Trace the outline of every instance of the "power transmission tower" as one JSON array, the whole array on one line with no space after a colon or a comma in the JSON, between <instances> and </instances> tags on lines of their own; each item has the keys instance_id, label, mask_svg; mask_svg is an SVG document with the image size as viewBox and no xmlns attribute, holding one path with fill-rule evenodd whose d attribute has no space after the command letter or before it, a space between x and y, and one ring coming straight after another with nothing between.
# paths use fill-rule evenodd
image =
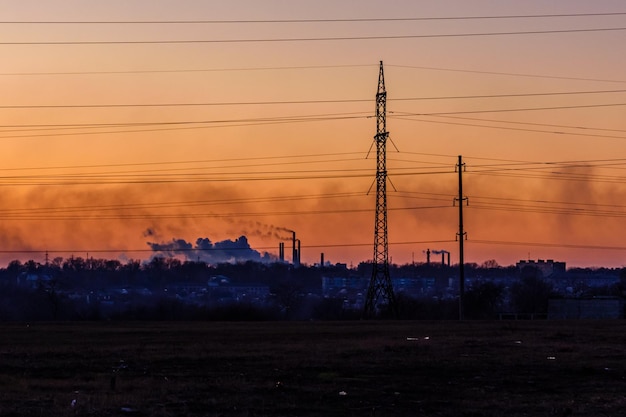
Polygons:
<instances>
[{"instance_id":1,"label":"power transmission tower","mask_svg":"<svg viewBox=\"0 0 626 417\"><path fill-rule=\"evenodd\" d=\"M463 188L462 173L465 169L465 165L462 161L462 156L458 155L458 163L456 167L458 171L458 181L459 183L458 188L459 194L458 198L455 198L455 203L459 201L459 231L457 234L457 238L459 242L459 320L464 320L464 294L465 290L464 288L465 284L464 271L464 241L467 237L467 233L464 231L463 218L463 202L468 203L468 198L463 196Z\"/></svg>"},{"instance_id":2,"label":"power transmission tower","mask_svg":"<svg viewBox=\"0 0 626 417\"><path fill-rule=\"evenodd\" d=\"M386 144L389 134L386 130L386 92L384 80L383 62L381 60L376 98L376 112L377 132L374 138L376 143L377 159L376 188L376 211L375 216L373 270L368 289L364 314L366 318L375 317L381 306L387 306L395 317L397 314L397 307L389 272L388 249L387 204L386 188L387 182L386 157Z\"/></svg>"}]
</instances>

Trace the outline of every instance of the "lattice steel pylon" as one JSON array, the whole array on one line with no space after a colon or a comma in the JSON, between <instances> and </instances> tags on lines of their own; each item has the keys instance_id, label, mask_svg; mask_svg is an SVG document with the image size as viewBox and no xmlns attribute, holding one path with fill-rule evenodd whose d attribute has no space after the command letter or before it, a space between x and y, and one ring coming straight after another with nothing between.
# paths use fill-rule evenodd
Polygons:
<instances>
[{"instance_id":1,"label":"lattice steel pylon","mask_svg":"<svg viewBox=\"0 0 626 417\"><path fill-rule=\"evenodd\" d=\"M387 182L386 157L386 144L389 134L386 129L386 92L384 79L383 62L380 61L378 88L376 96L376 114L377 132L374 138L376 144L377 158L376 187L376 211L375 216L373 270L368 289L364 312L366 318L376 317L385 307L393 316L397 316L397 306L389 272L388 249L387 204L386 186Z\"/></svg>"}]
</instances>

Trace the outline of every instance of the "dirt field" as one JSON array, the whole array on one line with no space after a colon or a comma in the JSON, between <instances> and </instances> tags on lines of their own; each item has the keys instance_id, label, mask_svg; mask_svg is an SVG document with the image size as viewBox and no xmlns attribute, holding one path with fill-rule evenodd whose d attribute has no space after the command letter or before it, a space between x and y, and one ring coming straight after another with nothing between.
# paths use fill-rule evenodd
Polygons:
<instances>
[{"instance_id":1,"label":"dirt field","mask_svg":"<svg viewBox=\"0 0 626 417\"><path fill-rule=\"evenodd\" d=\"M584 322L502 321L498 322L372 322L208 323L136 323L0 324L0 416L451 416L626 416L626 321Z\"/></svg>"}]
</instances>

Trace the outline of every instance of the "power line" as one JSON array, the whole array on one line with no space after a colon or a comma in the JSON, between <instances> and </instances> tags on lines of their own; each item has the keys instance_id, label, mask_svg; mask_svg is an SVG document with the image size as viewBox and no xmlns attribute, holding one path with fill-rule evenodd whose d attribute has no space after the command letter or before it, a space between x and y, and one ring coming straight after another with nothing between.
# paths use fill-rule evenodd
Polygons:
<instances>
[{"instance_id":1,"label":"power line","mask_svg":"<svg viewBox=\"0 0 626 417\"><path fill-rule=\"evenodd\" d=\"M0 178L0 187L15 186L73 186L96 185L125 184L173 184L178 183L243 182L278 181L309 180L342 179L355 178L372 178L370 173L354 173L346 174L344 169L343 173L332 174L298 175L280 175L282 172L276 172L277 176L260 176L255 173L243 176L228 177L205 174L181 175L177 174L173 175L135 176L128 177L124 176L115 176L107 178L103 176L86 176L82 178L75 176L21 176ZM395 172L394 176L405 176L450 174L450 171L432 171L428 172Z\"/></svg>"},{"instance_id":2,"label":"power line","mask_svg":"<svg viewBox=\"0 0 626 417\"><path fill-rule=\"evenodd\" d=\"M525 199L519 198L495 197L473 196L472 195L472 199L486 200L505 201L509 201L515 203L525 203L548 204L553 204L565 206L580 206L593 208L595 207L599 207L620 208L626 210L626 206L621 205L617 204L603 204L595 202L593 203L586 203L575 201L566 201L544 200Z\"/></svg>"},{"instance_id":3,"label":"power line","mask_svg":"<svg viewBox=\"0 0 626 417\"><path fill-rule=\"evenodd\" d=\"M555 172L554 169L565 169L582 168L586 169L593 168L602 168L623 169L626 164L626 158L598 159L558 161L529 161L507 160L488 158L473 157L473 159L479 159L494 161L500 161L503 163L493 164L485 164L479 165L475 164L470 167L476 169L468 172L471 173L493 173L509 171L539 171L552 170L550 174L562 174L559 172ZM431 163L438 167L443 166L449 166L449 163ZM415 161L405 160L404 162L419 162ZM448 157L448 155L435 155L438 156L444 156ZM622 178L620 177L609 177L612 178ZM586 174L584 176L591 176Z\"/></svg>"},{"instance_id":4,"label":"power line","mask_svg":"<svg viewBox=\"0 0 626 417\"><path fill-rule=\"evenodd\" d=\"M578 165L565 165L549 167L532 167L510 168L501 168L485 169L468 172L477 175L483 175L487 174L492 175L532 178L540 178L560 180L566 180L590 182L619 182L624 180L624 176L605 175L571 172L555 171L555 169L572 169L579 168L586 169L602 167L602 165L599 166L580 164ZM532 174L511 174L511 172L532 172ZM537 173L537 171L544 171L548 169L552 171L548 172L541 172Z\"/></svg>"},{"instance_id":5,"label":"power line","mask_svg":"<svg viewBox=\"0 0 626 417\"><path fill-rule=\"evenodd\" d=\"M279 118L281 117L253 119L230 119L210 121L188 121L166 122L120 123L61 124L3 125L0 129L21 129L14 132L71 130L86 129L97 129L149 126L170 126L172 127L114 130L104 130L69 133L46 133L19 135L8 135L0 136L1 139L48 137L67 136L100 135L126 133L137 133L161 131L174 131L221 128L253 126L261 126L279 124L299 123L346 120L353 120L373 117L368 113L349 113L342 115L326 115L293 117ZM6 132L13 132L10 130L0 130L0 134Z\"/></svg>"},{"instance_id":6,"label":"power line","mask_svg":"<svg viewBox=\"0 0 626 417\"><path fill-rule=\"evenodd\" d=\"M212 125L212 124L260 122L287 122L327 120L334 120L364 118L368 118L372 117L370 113L358 112L350 113L320 114L309 115L266 117L258 118L227 119L209 120L184 120L160 122L128 122L106 123L86 123L52 124L32 124L10 125L0 125L0 129L13 128L27 129L34 128L46 128L43 130L50 130L50 128L69 128L73 129L94 128L129 127L158 126L204 124Z\"/></svg>"},{"instance_id":7,"label":"power line","mask_svg":"<svg viewBox=\"0 0 626 417\"><path fill-rule=\"evenodd\" d=\"M161 128L153 128L125 130L103 131L94 131L74 133L46 133L38 134L16 135L0 136L0 139L21 138L51 137L66 136L102 135L125 133L138 133L153 132L174 131L225 128L236 127L259 126L295 123L316 122L338 120L346 120L372 117L368 116L357 117L351 116L352 117L317 118L285 120L249 122L237 123L231 123L191 126L180 126ZM58 130L56 129L40 129L43 130ZM79 129L77 128L68 128L71 129ZM194 124L194 121L189 124Z\"/></svg>"},{"instance_id":8,"label":"power line","mask_svg":"<svg viewBox=\"0 0 626 417\"><path fill-rule=\"evenodd\" d=\"M416 164L414 163L424 164L428 165L430 167L434 166L435 167L440 168L444 166L449 167L449 163L438 162L440 163L429 161L421 161L408 159L392 158L387 158L388 161L393 161L398 162L409 163Z\"/></svg>"},{"instance_id":9,"label":"power line","mask_svg":"<svg viewBox=\"0 0 626 417\"><path fill-rule=\"evenodd\" d=\"M200 125L186 128L193 129L223 127L246 126L252 124L292 123L318 121L360 119L373 117L368 113L338 113L340 114L311 115L240 119L206 120L191 121L187 120L162 122L129 122L105 123L46 124L0 125L0 129L38 129L46 130L61 129L95 129L132 127L172 126L164 129L146 129L69 133L60 134L56 133L0 136L0 139L7 138L17 138L51 136L69 136L95 134L107 134L140 132L164 130L182 130L187 125ZM404 117L411 116L442 116L466 114L532 111L559 110L568 109L613 107L626 106L626 103L599 103L597 104L541 107L479 110L446 112L418 113L400 112ZM0 133L7 132L7 130L2 130Z\"/></svg>"},{"instance_id":10,"label":"power line","mask_svg":"<svg viewBox=\"0 0 626 417\"><path fill-rule=\"evenodd\" d=\"M237 175L241 176L254 175L314 174L338 172L339 173L355 173L368 171L368 168L348 168L330 169L310 169L271 171L256 171L250 172L247 170L243 171L203 172L207 170L202 168L202 172L170 173L166 170L123 171L113 172L79 173L45 174L29 174L9 176L0 176L0 181L6 180L23 179L54 179L52 178L91 179L142 178L169 178L202 177L210 178L213 176L225 177L231 175ZM395 168L399 170L416 169L414 168ZM184 171L187 171L195 168L190 168Z\"/></svg>"},{"instance_id":11,"label":"power line","mask_svg":"<svg viewBox=\"0 0 626 417\"><path fill-rule=\"evenodd\" d=\"M498 197L491 197L468 195L475 202L468 208L473 209L481 209L530 212L564 214L601 216L612 217L619 217L626 216L626 206L617 204L589 203L574 201L560 201ZM426 195L427 197L400 196L403 198L414 198L422 200L449 201L453 199L452 194L434 193L404 192L408 194ZM623 211L617 211L613 209L620 209ZM479 200L488 200L483 202Z\"/></svg>"},{"instance_id":12,"label":"power line","mask_svg":"<svg viewBox=\"0 0 626 417\"><path fill-rule=\"evenodd\" d=\"M177 170L206 169L250 168L272 166L330 163L352 161L365 161L366 152L342 152L311 154L279 155L267 155L255 157L223 158L192 160L184 160L104 164L31 166L11 168L0 168L0 172L29 171L41 171L141 167L159 167L159 169L123 171L106 171L98 174L104 175L175 171ZM473 164L471 168L480 168L475 173L485 172L524 171L579 167L607 167L626 164L626 158L595 159L555 161L524 161L474 157L472 159L495 161L503 161L498 164ZM431 164L436 167L409 167L414 170L425 169L429 170L450 166L449 163L440 162L436 163L420 161L391 159L405 162ZM412 152L401 152L402 154L443 157L453 157L453 155L448 155ZM177 166L184 165L213 164L221 164L202 167L192 166L188 168L165 168L169 165ZM406 193L445 196L449 194L432 193L404 192ZM63 174L63 176L88 175L97 175L93 173L80 173L76 174ZM39 176L49 178L52 174L46 173ZM225 174L236 174L231 172L225 173L212 173L212 175ZM33 175L25 175L21 177L33 178L38 177ZM278 171L275 173L285 173L289 171ZM399 170L410 168L395 168ZM5 178L21 178L19 177L9 177ZM355 158L345 158L351 156Z\"/></svg>"},{"instance_id":13,"label":"power line","mask_svg":"<svg viewBox=\"0 0 626 417\"><path fill-rule=\"evenodd\" d=\"M414 39L437 38L472 37L501 36L524 35L551 34L607 32L625 31L626 27L611 27L606 28L563 29L549 30L495 32L460 33L438 34L404 35L356 36L334 37L299 38L274 38L220 39L157 40L91 41L6 41L0 42L0 45L110 45L128 44L126 45L141 44L214 44L225 43L229 44L240 43L268 43L301 42L338 41L383 40Z\"/></svg>"},{"instance_id":14,"label":"power line","mask_svg":"<svg viewBox=\"0 0 626 417\"><path fill-rule=\"evenodd\" d=\"M319 69L366 67L370 67L374 65L370 64L346 64L344 65L320 65L298 66L284 66L262 67L241 67L219 68L180 69L160 70L132 70L110 71L83 71L61 72L36 72L0 73L0 76L20 76L57 75L86 75L119 74L134 74L157 73L183 73L206 72L234 72L257 71L284 70Z\"/></svg>"},{"instance_id":15,"label":"power line","mask_svg":"<svg viewBox=\"0 0 626 417\"><path fill-rule=\"evenodd\" d=\"M222 167L212 167L200 168L196 167L171 169L136 170L122 171L90 172L53 174L36 175L32 174L28 174L9 176L0 176L0 180L31 179L53 178L86 179L145 178L179 178L205 176L209 177L213 176L246 175L299 174L341 172L362 172L368 170L364 168L318 169L303 170L305 169L291 171L287 170L275 171L231 171L213 172L214 169L235 168L247 167L245 166ZM261 167L283 165L319 164L323 161L308 161L304 162L297 162L277 164L265 164L249 165L248 167ZM360 159L350 159L348 160L334 160L329 162L363 161ZM400 170L417 169L415 168L396 168ZM187 172L193 170L198 170L201 172Z\"/></svg>"},{"instance_id":16,"label":"power line","mask_svg":"<svg viewBox=\"0 0 626 417\"><path fill-rule=\"evenodd\" d=\"M172 107L215 106L240 106L263 105L283 105L306 104L321 104L344 103L354 103L372 101L365 99L329 99L327 100L304 100L282 101L266 101L244 102L215 102L193 103L127 103L122 104L118 103L88 104L54 105L0 105L1 109L25 109L48 108L99 108L152 107ZM624 92L625 90L618 92ZM418 98L415 100L421 100Z\"/></svg>"},{"instance_id":17,"label":"power line","mask_svg":"<svg viewBox=\"0 0 626 417\"><path fill-rule=\"evenodd\" d=\"M359 161L363 163L364 159L351 158L353 159L338 159L326 161L305 161L227 166L217 167L198 167L140 170L71 173L36 175L27 174L12 176L0 176L0 182L4 179L20 179L25 178L29 179L48 178L94 179L137 178L181 178L199 176L221 176L226 177L232 175L244 175L301 174L330 173L334 172L355 173L369 171L369 168L310 169L270 171L225 171L215 172L214 169L248 168L269 167L291 165L317 164L342 163ZM425 170L432 170L432 167L397 167L393 169L394 176L403 171L414 170L415 174ZM190 171L201 171L199 172L188 172Z\"/></svg>"},{"instance_id":18,"label":"power line","mask_svg":"<svg viewBox=\"0 0 626 417\"><path fill-rule=\"evenodd\" d=\"M497 158L490 158L484 157L472 156L471 159L490 161L504 162L514 164L553 164L573 162L578 162L582 163L586 162L603 161L605 160L590 160L586 161L582 160L572 161L527 161L507 159ZM413 154L422 155L426 155L444 157L454 157L453 155L435 154L426 154L422 153L412 152Z\"/></svg>"},{"instance_id":19,"label":"power line","mask_svg":"<svg viewBox=\"0 0 626 417\"><path fill-rule=\"evenodd\" d=\"M492 245L522 246L549 247L575 249L584 249L607 250L626 250L626 247L622 246L598 245L567 244L561 243L528 242L514 241L481 240L479 239L472 239L467 242L474 243Z\"/></svg>"},{"instance_id":20,"label":"power line","mask_svg":"<svg viewBox=\"0 0 626 417\"><path fill-rule=\"evenodd\" d=\"M283 105L306 104L323 104L348 103L371 102L371 99L336 99L314 100L293 100L259 101L219 102L211 102L191 103L187 102L169 103L117 103L83 104L33 105L0 105L0 109L31 109L64 108L111 108L142 107L182 107L205 106L241 106L264 105ZM480 99L493 98L534 97L569 95L606 94L625 93L626 89L617 89L613 90L599 90L577 91L553 92L523 93L498 94L482 95L446 96L402 97L390 99L389 101L412 101L445 100Z\"/></svg>"},{"instance_id":21,"label":"power line","mask_svg":"<svg viewBox=\"0 0 626 417\"><path fill-rule=\"evenodd\" d=\"M394 98L390 101L408 101L431 100L447 100L470 99L500 98L523 97L553 96L566 95L602 94L605 93L621 93L626 92L625 88L615 90L598 90L576 91L554 92L523 93L496 94L482 95L452 96L419 97L401 98Z\"/></svg>"},{"instance_id":22,"label":"power line","mask_svg":"<svg viewBox=\"0 0 626 417\"><path fill-rule=\"evenodd\" d=\"M14 72L0 73L0 76L36 76L59 75L100 75L123 74L167 73L188 73L211 72L235 72L258 71L271 71L294 70L344 68L363 67L371 67L375 65L371 64L345 64L343 65L326 65L292 66L254 67L205 68L179 69L160 69L105 71L73 71L51 72ZM474 70L454 68L425 66L393 65L392 63L389 67L455 72L522 77L554 79L601 82L610 83L626 83L626 80L620 80L562 76L504 72Z\"/></svg>"},{"instance_id":23,"label":"power line","mask_svg":"<svg viewBox=\"0 0 626 417\"><path fill-rule=\"evenodd\" d=\"M572 167L574 163L582 167L589 167L589 164L597 164L594 166L599 167L607 164L612 165L618 163L626 163L626 158L599 159L577 160L555 161L537 161L519 160L496 158L491 158L475 156L471 156L468 158L479 160L502 162L501 164L477 165L471 165L475 167L505 167L521 165L540 165L540 167L536 167L531 169L540 169ZM456 158L458 155L446 154L440 154L419 152L401 151L402 154L426 156L441 158ZM449 163L437 163L437 165L448 166L452 165Z\"/></svg>"},{"instance_id":24,"label":"power line","mask_svg":"<svg viewBox=\"0 0 626 417\"><path fill-rule=\"evenodd\" d=\"M95 20L71 21L22 21L18 20L10 21L0 21L0 24L103 24L222 24L277 23L333 23L356 22L388 22L411 21L422 21L471 20L521 19L546 18L593 17L620 16L626 15L626 12L605 12L603 13L584 13L550 14L508 15L453 16L400 17L378 18L348 18L292 19L245 19L223 20L216 19L206 20L106 20L99 21Z\"/></svg>"},{"instance_id":25,"label":"power line","mask_svg":"<svg viewBox=\"0 0 626 417\"><path fill-rule=\"evenodd\" d=\"M468 114L489 113L512 112L533 111L556 110L571 109L594 108L615 107L626 106L626 103L600 103L598 104L577 105L563 106L530 107L522 108L496 109L474 110L461 111L441 112L419 113L400 112L401 115L406 116L434 116L447 115ZM397 112L391 112L392 114Z\"/></svg>"},{"instance_id":26,"label":"power line","mask_svg":"<svg viewBox=\"0 0 626 417\"><path fill-rule=\"evenodd\" d=\"M37 214L56 213L88 212L93 211L118 211L122 210L175 208L188 207L252 204L256 204L294 201L330 199L354 197L366 197L366 193L335 193L331 194L316 194L285 196L263 197L228 199L197 200L185 201L176 201L153 203L131 203L108 205L68 206L54 206L23 208L14 208L0 209L0 215L7 215L37 213Z\"/></svg>"},{"instance_id":27,"label":"power line","mask_svg":"<svg viewBox=\"0 0 626 417\"><path fill-rule=\"evenodd\" d=\"M418 122L439 124L472 127L503 130L527 132L552 134L586 137L594 137L612 139L626 139L626 136L612 135L606 135L590 133L583 133L549 130L525 128L519 128L507 126L499 126L479 124L463 122L456 122L436 120L419 119L406 117L392 116L393 119L409 121L414 122ZM439 115L431 115L436 117ZM507 123L506 121L501 123Z\"/></svg>"},{"instance_id":28,"label":"power line","mask_svg":"<svg viewBox=\"0 0 626 417\"><path fill-rule=\"evenodd\" d=\"M56 214L99 211L112 211L180 208L253 203L255 204L279 202L361 197L366 197L366 193L339 193L335 194L327 194L305 195L219 200L210 200L149 203L85 206L14 208L0 210L0 217L5 218L13 217L18 218L25 216L29 218L35 214ZM626 211L617 211L608 209L619 209L626 210L626 206L615 204L590 203L570 201L559 201L477 196L471 196L473 200L488 200L496 202L475 202L470 209L484 209L499 210L580 215L588 215L612 217L621 217L626 215ZM449 201L451 194L433 193L405 192L407 194L415 194L447 198L428 197L427 200L444 201ZM442 208L449 208L449 206L429 206L392 208L389 210L404 210ZM312 214L308 212L294 212L291 214ZM519 205L519 203L533 203L533 205ZM184 218L187 214L175 214ZM401 198L409 198L398 193ZM267 215L269 213L261 212L259 214ZM219 214L211 213L211 215L221 216ZM340 211L324 211L326 213ZM44 218L58 218L53 216Z\"/></svg>"},{"instance_id":29,"label":"power line","mask_svg":"<svg viewBox=\"0 0 626 417\"><path fill-rule=\"evenodd\" d=\"M469 174L480 175L494 175L507 176L504 172L542 171L546 170L580 168L594 168L611 167L617 165L626 165L626 159L601 159L562 161L525 161L497 158L489 158L473 156L468 158L471 159L506 162L499 164L471 165L470 168L482 168L478 170L470 170L465 172ZM402 154L409 154L442 158L450 158L457 157L454 155L403 151ZM576 179L584 177L591 181L596 177L604 179L612 179L617 180L623 177L615 176L597 176L586 174L576 175ZM433 193L423 193L407 191L401 193L418 194L455 197L451 194ZM510 176L536 178L544 178L543 176L527 174L509 175ZM575 174L566 174L559 172L550 172L545 175L551 174L560 175L562 180L569 179L564 176L569 175L575 176ZM429 162L437 167L448 166L452 165L449 163L437 162L439 163ZM405 160L402 162L411 162L422 163L424 162Z\"/></svg>"},{"instance_id":30,"label":"power line","mask_svg":"<svg viewBox=\"0 0 626 417\"><path fill-rule=\"evenodd\" d=\"M232 205L273 203L280 202L312 200L363 197L367 197L367 193L333 193L329 194L314 194L265 197L241 198L236 199L177 201L150 203L131 203L108 205L66 206L50 206L23 208L12 208L0 209L0 218L30 218L36 215L55 215L48 217L37 217L37 219L50 218L60 219L58 214L62 214L99 211L97 212L139 210L164 209ZM435 208L449 208L445 206L427 206L396 208L391 210L405 210ZM185 214L177 214L177 216L185 217ZM258 214L267 215L266 211ZM291 214L303 214L300 212L295 212ZM67 217L72 220L77 217ZM220 214L210 213L218 216Z\"/></svg>"},{"instance_id":31,"label":"power line","mask_svg":"<svg viewBox=\"0 0 626 417\"><path fill-rule=\"evenodd\" d=\"M476 118L456 116L434 115L431 117L437 117L453 119L498 123L533 126L550 127L563 128L567 129L588 130L602 131L613 132L626 132L626 129L613 129L594 127L590 126L572 125L553 124L545 123L528 122L516 121L493 119Z\"/></svg>"},{"instance_id":32,"label":"power line","mask_svg":"<svg viewBox=\"0 0 626 417\"><path fill-rule=\"evenodd\" d=\"M207 163L242 162L246 161L295 159L312 158L324 158L340 156L360 155L362 160L366 156L366 152L338 152L334 153L308 154L268 156L239 158L224 158L201 160L175 161L147 162L107 164L81 165L43 166L16 168L0 168L0 171L34 170L78 169L91 168L105 168L118 167L141 166L170 165ZM316 162L328 162L327 160Z\"/></svg>"},{"instance_id":33,"label":"power line","mask_svg":"<svg viewBox=\"0 0 626 417\"><path fill-rule=\"evenodd\" d=\"M133 248L119 249L93 248L51 249L24 249L0 250L0 253L9 254L54 253L79 253L83 252L94 253L100 253L147 252L151 253L168 252L190 252L219 251L223 248L196 248L162 248L162 250L157 250L150 248ZM626 246L604 245L592 245L538 242L510 241L471 239L466 242L474 244L517 246L546 247L576 249L607 250L617 250L622 251L626 250ZM328 243L324 244L302 245L303 248L322 248L345 247L369 247L372 243ZM418 245L439 243L441 244L456 243L456 240L425 240L421 241L408 241L388 242L391 246L402 245ZM253 248L227 248L230 250L269 250L276 249L272 246L261 246ZM165 242L164 245L170 242Z\"/></svg>"},{"instance_id":34,"label":"power line","mask_svg":"<svg viewBox=\"0 0 626 417\"><path fill-rule=\"evenodd\" d=\"M83 248L79 249L28 249L6 250L0 250L0 253L11 254L50 253L79 253L83 252L92 253L149 252L151 253L168 252L188 252L221 251L225 249L221 248L202 248L197 247L193 248L163 248L160 250L149 248L135 249L137 248L119 249L90 248L88 249ZM322 248L345 247L356 247L371 246L371 243L330 243L326 244L302 245L302 248ZM440 243L452 243L456 241L452 240L425 240L423 241L408 241L390 242L389 245L416 245ZM268 250L277 249L273 246L260 246L255 248L249 247L229 247L228 250ZM165 242L158 245L166 245L170 242Z\"/></svg>"},{"instance_id":35,"label":"power line","mask_svg":"<svg viewBox=\"0 0 626 417\"><path fill-rule=\"evenodd\" d=\"M585 208L569 207L555 207L532 205L506 204L501 203L495 204L489 204L479 203L467 208L471 210L485 210L530 213L553 214L564 216L562 215L578 216L586 216L607 218L612 217L617 218L626 217L626 211L598 210L593 210Z\"/></svg>"},{"instance_id":36,"label":"power line","mask_svg":"<svg viewBox=\"0 0 626 417\"><path fill-rule=\"evenodd\" d=\"M56 220L65 221L74 221L85 220L90 221L113 220L180 219L210 218L215 219L220 218L243 217L289 216L322 215L334 214L365 213L372 213L372 208L353 208L349 209L315 210L287 211L267 211L245 212L218 213L214 212L198 213L172 213L150 214L145 213L137 214L112 214L68 215L47 214L43 215L33 214L0 214L0 218L7 221L11 220L26 221L52 221ZM422 210L449 209L450 205L433 205L431 206L423 206L401 207L389 209L395 211L409 211Z\"/></svg>"},{"instance_id":37,"label":"power line","mask_svg":"<svg viewBox=\"0 0 626 417\"><path fill-rule=\"evenodd\" d=\"M507 163L482 165L474 165L475 167L484 168L503 167L521 165L541 165L538 167L524 169L545 169L562 168L583 167L587 168L591 166L595 167L599 167L615 165L621 165L626 164L626 158L612 158L610 159L600 159L578 160L556 161L528 162L530 161L514 161L508 160Z\"/></svg>"},{"instance_id":38,"label":"power line","mask_svg":"<svg viewBox=\"0 0 626 417\"><path fill-rule=\"evenodd\" d=\"M453 158L457 157L456 155L440 154L429 153L419 152L404 151L401 153L411 155L429 156L434 157ZM450 166L450 164L441 164L444 165Z\"/></svg>"},{"instance_id":39,"label":"power line","mask_svg":"<svg viewBox=\"0 0 626 417\"><path fill-rule=\"evenodd\" d=\"M608 82L606 83L626 83L626 80L599 79L597 78L572 77L536 74L518 73L504 72L488 71L478 70L460 69L440 67L422 66L398 65L388 65L391 67L427 70L443 71L456 72L471 73L491 75L496 75L520 77L555 79L579 81Z\"/></svg>"},{"instance_id":40,"label":"power line","mask_svg":"<svg viewBox=\"0 0 626 417\"><path fill-rule=\"evenodd\" d=\"M524 174L504 173L495 171L485 172L468 172L468 174L479 175L484 175L517 178L526 178L548 180L567 181L590 182L602 183L619 184L623 184L626 179L625 177L611 176L613 177L603 176L603 177L588 175L582 175L566 174L557 172L553 172L544 174Z\"/></svg>"}]
</instances>

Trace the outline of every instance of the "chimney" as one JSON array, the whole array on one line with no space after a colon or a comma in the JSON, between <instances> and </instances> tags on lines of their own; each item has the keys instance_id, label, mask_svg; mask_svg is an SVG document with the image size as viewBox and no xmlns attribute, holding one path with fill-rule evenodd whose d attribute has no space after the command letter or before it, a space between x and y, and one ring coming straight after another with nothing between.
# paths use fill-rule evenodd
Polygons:
<instances>
[{"instance_id":1,"label":"chimney","mask_svg":"<svg viewBox=\"0 0 626 417\"><path fill-rule=\"evenodd\" d=\"M320 268L323 268L324 266L324 254L322 251L320 259Z\"/></svg>"},{"instance_id":2,"label":"chimney","mask_svg":"<svg viewBox=\"0 0 626 417\"><path fill-rule=\"evenodd\" d=\"M296 266L300 266L301 247L301 243L299 239L296 240L297 245L296 256L296 262L293 264Z\"/></svg>"},{"instance_id":3,"label":"chimney","mask_svg":"<svg viewBox=\"0 0 626 417\"><path fill-rule=\"evenodd\" d=\"M426 253L427 255L427 265L430 265L430 256L431 252L430 249L427 249Z\"/></svg>"},{"instance_id":4,"label":"chimney","mask_svg":"<svg viewBox=\"0 0 626 417\"><path fill-rule=\"evenodd\" d=\"M292 262L294 266L297 264L297 259L298 255L296 245L296 232L294 231L292 231Z\"/></svg>"},{"instance_id":5,"label":"chimney","mask_svg":"<svg viewBox=\"0 0 626 417\"><path fill-rule=\"evenodd\" d=\"M279 242L279 260L280 262L284 262L284 252L285 246L284 242Z\"/></svg>"}]
</instances>

